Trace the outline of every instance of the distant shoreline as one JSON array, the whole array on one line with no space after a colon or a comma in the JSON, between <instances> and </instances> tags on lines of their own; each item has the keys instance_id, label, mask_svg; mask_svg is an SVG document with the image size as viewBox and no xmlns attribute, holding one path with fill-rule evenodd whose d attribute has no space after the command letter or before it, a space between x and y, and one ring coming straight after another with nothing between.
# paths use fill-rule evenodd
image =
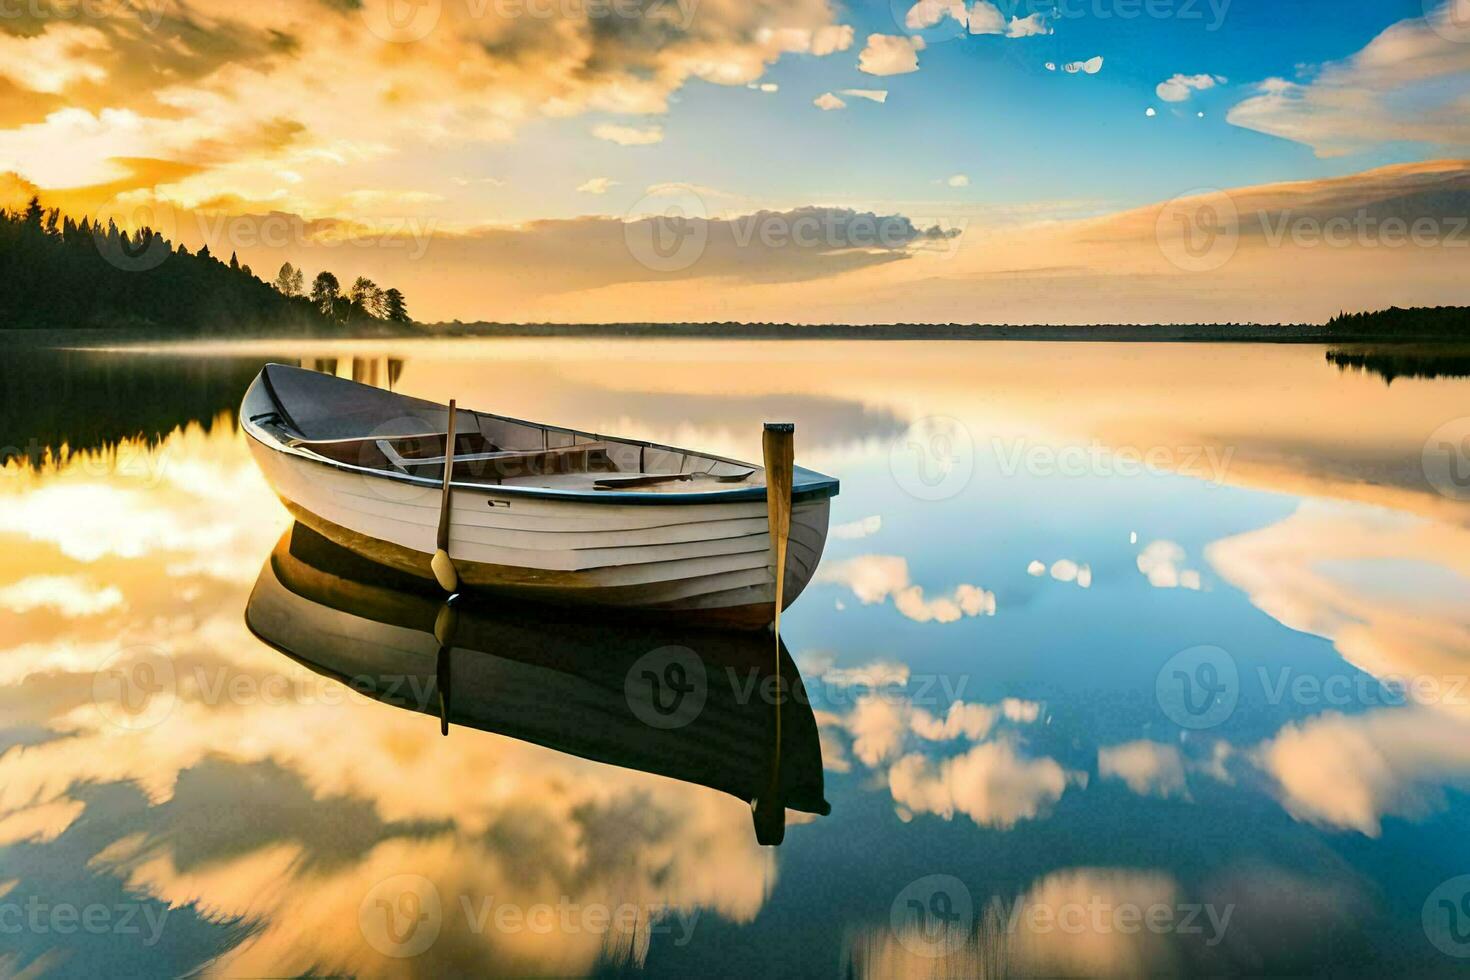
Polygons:
<instances>
[{"instance_id":1,"label":"distant shoreline","mask_svg":"<svg viewBox=\"0 0 1470 980\"><path fill-rule=\"evenodd\" d=\"M847 325L727 324L486 324L415 325L404 329L363 332L276 333L272 331L171 333L141 330L88 328L23 330L0 328L0 346L77 348L182 342L265 340L291 341L429 339L545 339L566 338L824 341L986 341L1176 343L1270 343L1313 344L1341 342L1343 338L1329 334L1324 327L1312 325L1253 326L1207 325L1168 325L1034 326L898 324L867 326Z\"/></svg>"},{"instance_id":2,"label":"distant shoreline","mask_svg":"<svg viewBox=\"0 0 1470 980\"><path fill-rule=\"evenodd\" d=\"M647 339L698 339L907 341L1159 342L1325 343L1336 340L1324 327L1313 325L1225 325L1215 324L1137 325L1120 324L1081 326L1059 325L915 324L850 325L846 324L800 325L773 323L669 323L547 324L449 323L424 327L426 335L469 338L478 337L621 337Z\"/></svg>"},{"instance_id":3,"label":"distant shoreline","mask_svg":"<svg viewBox=\"0 0 1470 980\"><path fill-rule=\"evenodd\" d=\"M544 339L567 338L810 341L1000 341L1022 342L1326 344L1416 344L1430 348L1446 343L1465 344L1466 337L1408 331L1371 321L1356 323L1346 329L1340 324L1176 324L1022 325L964 324L798 325L779 323L645 323L561 324L460 323L414 324L390 327L378 323L370 330L275 331L256 328L226 334L218 331L176 332L154 331L144 328L0 329L0 347L21 348L59 347L76 348L243 341L375 341L439 339Z\"/></svg>"}]
</instances>

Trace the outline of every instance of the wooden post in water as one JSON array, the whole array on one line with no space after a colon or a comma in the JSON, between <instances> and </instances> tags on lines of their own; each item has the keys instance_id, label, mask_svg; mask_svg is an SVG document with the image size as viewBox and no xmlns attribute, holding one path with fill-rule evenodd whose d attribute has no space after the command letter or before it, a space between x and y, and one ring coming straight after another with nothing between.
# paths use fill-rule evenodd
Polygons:
<instances>
[{"instance_id":1,"label":"wooden post in water","mask_svg":"<svg viewBox=\"0 0 1470 980\"><path fill-rule=\"evenodd\" d=\"M449 719L451 708L452 684L452 654L459 613L454 605L459 596L452 595L437 615L434 627L434 635L439 646L436 661L436 685L438 696L441 727L441 736L449 735Z\"/></svg>"},{"instance_id":2,"label":"wooden post in water","mask_svg":"<svg viewBox=\"0 0 1470 980\"><path fill-rule=\"evenodd\" d=\"M455 399L449 402L449 412L440 513L437 536L437 549L431 560L431 568L436 579L444 590L452 594L458 591L459 581L456 569L448 553L449 544L452 490L451 486L455 452L457 412Z\"/></svg>"},{"instance_id":3,"label":"wooden post in water","mask_svg":"<svg viewBox=\"0 0 1470 980\"><path fill-rule=\"evenodd\" d=\"M766 423L763 436L763 452L766 475L768 513L774 586L773 635L775 652L773 665L776 687L775 721L769 781L765 792L753 804L758 842L764 845L779 845L784 837L784 802L780 790L782 731L782 708L785 698L781 668L780 616L783 610L788 546L792 514L794 471L794 425L790 423Z\"/></svg>"},{"instance_id":4,"label":"wooden post in water","mask_svg":"<svg viewBox=\"0 0 1470 980\"><path fill-rule=\"evenodd\" d=\"M794 472L794 425L790 423L767 423L764 430L763 447L766 476L768 513L772 552L772 565L775 581L774 629L778 635L780 618L784 602L784 584L791 519Z\"/></svg>"}]
</instances>

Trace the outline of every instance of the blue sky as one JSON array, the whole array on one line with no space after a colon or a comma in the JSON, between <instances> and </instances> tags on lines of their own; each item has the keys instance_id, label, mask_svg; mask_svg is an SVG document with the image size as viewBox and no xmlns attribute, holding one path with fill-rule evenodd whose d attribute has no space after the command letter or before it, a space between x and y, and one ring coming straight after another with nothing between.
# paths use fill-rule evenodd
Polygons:
<instances>
[{"instance_id":1,"label":"blue sky","mask_svg":"<svg viewBox=\"0 0 1470 980\"><path fill-rule=\"evenodd\" d=\"M1082 16L1059 19L1053 35L1018 39L963 35L927 44L917 72L878 78L858 71L856 53L868 33L900 33L887 3L864 3L843 8L858 37L852 50L821 58L786 55L762 79L781 86L774 95L694 80L680 91L663 120L664 142L609 156L580 119L546 124L528 138L539 150L528 157L521 143L484 149L466 159L537 197L546 194L546 212L561 215L606 211L634 203L648 184L688 181L777 208L811 202L879 205L927 200L997 204L1083 200L1106 210L1151 203L1197 187L1223 187L1344 174L1425 156L1421 147L1393 145L1365 153L1322 159L1307 146L1229 124L1225 113L1268 77L1299 78L1320 64L1352 56L1389 25L1423 12L1418 0L1349 4L1312 0L1288 3L1236 0L1225 4L1220 24L1208 2L1160 4L1194 16L1161 19ZM1157 98L1155 87L1176 73L1222 75L1229 81L1173 107ZM874 86L890 91L883 106L851 99L843 112L817 112L811 100L823 92ZM594 160L599 174L619 182L605 200L567 199L559 191L588 174ZM1045 63L1087 59L1102 55L1105 67L1095 76L1046 71ZM1066 0L1065 10L1111 9L1114 0ZM959 172L971 177L968 188L953 189L934 183Z\"/></svg>"}]
</instances>

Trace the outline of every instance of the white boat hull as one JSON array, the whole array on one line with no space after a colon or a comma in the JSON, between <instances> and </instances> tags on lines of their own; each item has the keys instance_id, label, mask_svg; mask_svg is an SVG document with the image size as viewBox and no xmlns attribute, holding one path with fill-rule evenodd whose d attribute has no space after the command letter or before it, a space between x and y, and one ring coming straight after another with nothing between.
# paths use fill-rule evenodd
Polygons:
<instances>
[{"instance_id":1,"label":"white boat hull","mask_svg":"<svg viewBox=\"0 0 1470 980\"><path fill-rule=\"evenodd\" d=\"M577 603L684 614L712 624L757 627L770 623L776 598L766 503L762 499L706 503L628 503L549 499L457 486L452 491L449 549L463 585L550 603ZM295 517L329 539L402 571L430 579L440 508L439 488L401 483L277 449L246 428L252 452L264 476ZM814 575L825 545L831 500L825 497L794 503L783 599L789 607Z\"/></svg>"}]
</instances>

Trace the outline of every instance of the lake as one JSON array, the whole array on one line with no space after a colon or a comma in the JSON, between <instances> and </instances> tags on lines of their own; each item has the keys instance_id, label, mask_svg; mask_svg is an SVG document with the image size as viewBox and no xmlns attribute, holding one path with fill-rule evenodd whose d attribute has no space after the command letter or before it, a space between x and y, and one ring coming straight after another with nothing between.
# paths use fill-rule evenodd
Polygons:
<instances>
[{"instance_id":1,"label":"lake","mask_svg":"<svg viewBox=\"0 0 1470 980\"><path fill-rule=\"evenodd\" d=\"M1394 379L1334 366L1316 346L584 340L258 342L66 353L9 348L0 371L0 808L0 975L849 975L854 976L1465 975L1470 948L1470 379ZM526 620L502 606L466 614L446 652L433 634L436 608L304 545L251 461L232 414L259 365L272 359L508 415L759 460L762 420L795 421L798 462L842 479L818 578L783 618L785 697L753 670L774 663L771 637L625 630L580 610ZM649 716L631 693L650 661L672 649L696 657L698 704L673 721ZM779 783L786 800L784 843L762 847L745 795Z\"/></svg>"}]
</instances>

